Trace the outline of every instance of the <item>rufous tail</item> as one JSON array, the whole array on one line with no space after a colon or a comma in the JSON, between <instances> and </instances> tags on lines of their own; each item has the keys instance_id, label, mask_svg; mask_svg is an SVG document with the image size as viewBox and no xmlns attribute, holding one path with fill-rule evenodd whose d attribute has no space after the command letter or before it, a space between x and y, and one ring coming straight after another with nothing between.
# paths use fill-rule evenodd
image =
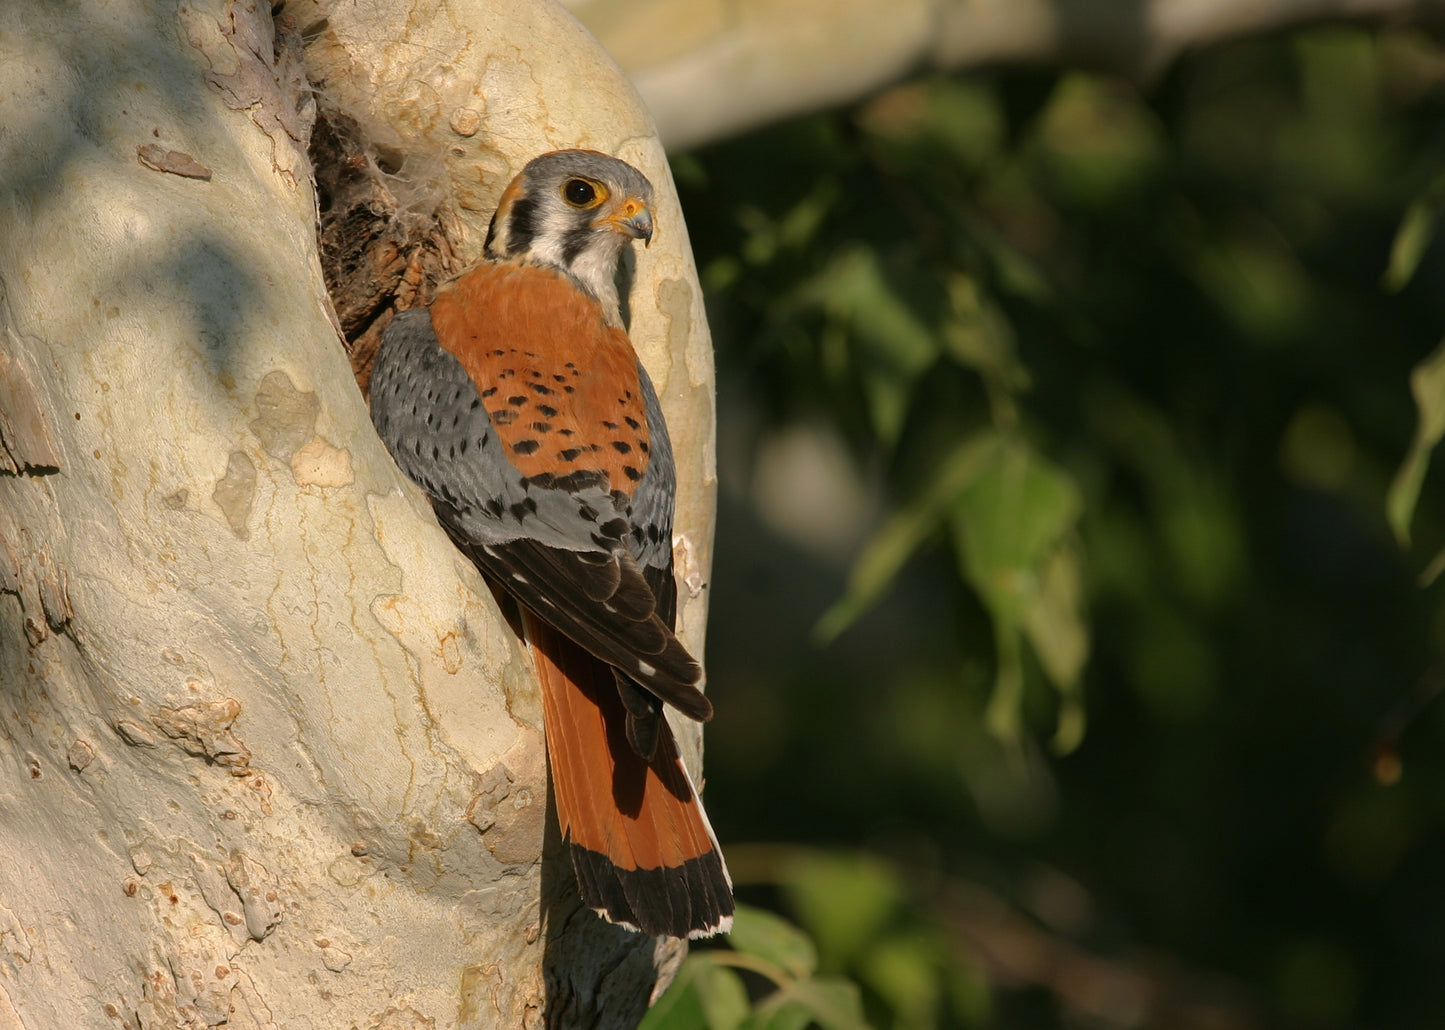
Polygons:
<instances>
[{"instance_id":1,"label":"rufous tail","mask_svg":"<svg viewBox=\"0 0 1445 1030\"><path fill-rule=\"evenodd\" d=\"M627 742L625 709L612 669L526 609L522 609L526 638L531 645L541 686L545 732L557 813L584 903L611 921L654 936L703 937L730 930L734 908L729 877L719 848L665 719L660 720L657 746L650 761L639 756Z\"/></svg>"}]
</instances>

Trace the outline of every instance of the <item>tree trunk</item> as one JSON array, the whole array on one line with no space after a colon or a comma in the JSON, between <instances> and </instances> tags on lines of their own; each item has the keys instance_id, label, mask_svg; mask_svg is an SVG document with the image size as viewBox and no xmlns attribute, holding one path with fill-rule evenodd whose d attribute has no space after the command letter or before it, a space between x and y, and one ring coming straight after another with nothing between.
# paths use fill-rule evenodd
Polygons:
<instances>
[{"instance_id":1,"label":"tree trunk","mask_svg":"<svg viewBox=\"0 0 1445 1030\"><path fill-rule=\"evenodd\" d=\"M524 161L547 148L588 146L632 160L658 187L657 240L636 260L632 336L663 397L678 454L680 615L686 641L700 651L713 510L711 355L699 290L668 170L646 113L614 65L563 11L542 0L292 0L276 20L259 0L96 0L0 5L0 810L0 1030L93 1027L386 1028L565 1026L630 1027L681 957L682 946L616 930L581 909L549 815L539 704L529 661L479 576L457 554L373 434L322 278L316 193L306 145L317 110L348 125L366 174L396 206L379 214L416 237L440 238L451 267L477 256L495 196ZM426 267L413 264L406 285L424 296Z\"/></svg>"}]
</instances>

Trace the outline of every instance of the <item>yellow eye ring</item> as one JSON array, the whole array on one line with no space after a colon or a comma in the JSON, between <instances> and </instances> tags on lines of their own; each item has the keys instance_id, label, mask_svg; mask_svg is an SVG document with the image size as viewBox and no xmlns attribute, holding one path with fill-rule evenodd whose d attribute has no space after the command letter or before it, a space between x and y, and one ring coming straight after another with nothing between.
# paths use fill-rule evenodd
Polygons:
<instances>
[{"instance_id":1,"label":"yellow eye ring","mask_svg":"<svg viewBox=\"0 0 1445 1030\"><path fill-rule=\"evenodd\" d=\"M572 208L589 209L595 207L604 201L608 194L606 187L591 180L575 177L563 183L561 190L564 199Z\"/></svg>"}]
</instances>

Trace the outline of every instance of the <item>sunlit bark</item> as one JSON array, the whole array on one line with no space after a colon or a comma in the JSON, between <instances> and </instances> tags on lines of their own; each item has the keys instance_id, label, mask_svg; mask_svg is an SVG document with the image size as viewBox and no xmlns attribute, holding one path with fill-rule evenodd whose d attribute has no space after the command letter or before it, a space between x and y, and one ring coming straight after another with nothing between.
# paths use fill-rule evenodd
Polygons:
<instances>
[{"instance_id":1,"label":"sunlit bark","mask_svg":"<svg viewBox=\"0 0 1445 1030\"><path fill-rule=\"evenodd\" d=\"M535 1027L630 1025L680 951L606 926L578 908L569 872L543 859L547 783L532 668L482 582L460 559L377 441L333 323L321 272L307 139L318 106L352 116L393 172L391 190L408 212L437 219L459 261L476 255L488 212L509 175L541 149L583 145L616 153L643 167L660 191L657 240L638 257L633 332L667 405L679 454L681 572L699 585L711 550L713 421L710 350L690 253L663 156L644 109L612 63L561 9L541 0L293 1L278 17L256 0L0 5L0 720L0 1027ZM700 647L705 604L684 588L684 631Z\"/></svg>"}]
</instances>

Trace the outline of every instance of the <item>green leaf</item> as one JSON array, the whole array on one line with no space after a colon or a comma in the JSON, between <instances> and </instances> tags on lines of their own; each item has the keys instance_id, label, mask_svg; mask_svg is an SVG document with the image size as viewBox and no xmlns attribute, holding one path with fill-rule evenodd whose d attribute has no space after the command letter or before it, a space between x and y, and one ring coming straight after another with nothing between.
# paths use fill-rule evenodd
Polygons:
<instances>
[{"instance_id":1,"label":"green leaf","mask_svg":"<svg viewBox=\"0 0 1445 1030\"><path fill-rule=\"evenodd\" d=\"M954 521L967 578L983 598L995 617L1008 626L1018 626L1027 605L1037 595L1040 567L1074 525L1082 510L1082 499L1072 479L1019 440L1007 440L961 493L954 509Z\"/></svg>"},{"instance_id":2,"label":"green leaf","mask_svg":"<svg viewBox=\"0 0 1445 1030\"><path fill-rule=\"evenodd\" d=\"M1402 547L1409 545L1411 524L1432 451L1445 433L1445 342L1414 367L1409 381L1418 413L1416 434L1409 450L1388 491L1386 503L1388 519L1397 540Z\"/></svg>"},{"instance_id":3,"label":"green leaf","mask_svg":"<svg viewBox=\"0 0 1445 1030\"><path fill-rule=\"evenodd\" d=\"M1067 539L1064 544L1045 554L1036 567L1036 588L1032 600L1022 612L1022 627L1048 678L1060 688L1078 683L1089 650L1089 634L1080 614L1083 604L1083 586L1080 555Z\"/></svg>"},{"instance_id":4,"label":"green leaf","mask_svg":"<svg viewBox=\"0 0 1445 1030\"><path fill-rule=\"evenodd\" d=\"M931 485L883 525L855 564L845 595L821 618L814 633L824 643L836 637L882 596L907 560L946 522L952 527L966 580L979 594L994 620L998 665L995 686L985 719L990 731L1003 740L1017 739L1023 689L1021 640L1028 640L1049 679L1065 698L1053 747L1064 754L1083 737L1083 709L1075 696L1089 652L1089 632L1084 614L1081 558L1072 532L1083 510L1082 498L1072 478L1016 438L987 430L963 440L943 461Z\"/></svg>"},{"instance_id":5,"label":"green leaf","mask_svg":"<svg viewBox=\"0 0 1445 1030\"><path fill-rule=\"evenodd\" d=\"M1134 91L1107 77L1078 72L1062 76L1038 122L1038 137L1034 144L1055 188L1075 202L1097 207L1131 203L1165 159L1166 134L1146 105L1140 101Z\"/></svg>"},{"instance_id":6,"label":"green leaf","mask_svg":"<svg viewBox=\"0 0 1445 1030\"><path fill-rule=\"evenodd\" d=\"M891 867L867 855L808 853L788 861L781 871L780 884L797 912L801 923L811 932L819 950L835 965L844 965L861 952L884 923L891 918L903 898L903 889Z\"/></svg>"},{"instance_id":7,"label":"green leaf","mask_svg":"<svg viewBox=\"0 0 1445 1030\"><path fill-rule=\"evenodd\" d=\"M960 364L976 371L982 379L990 397L995 425L1009 427L1017 423L1015 396L1030 387L1030 379L1027 369L1019 359L1012 328L999 308L980 290L972 276L954 275L948 284L951 312L941 331L946 351Z\"/></svg>"},{"instance_id":8,"label":"green leaf","mask_svg":"<svg viewBox=\"0 0 1445 1030\"><path fill-rule=\"evenodd\" d=\"M795 977L805 977L816 971L818 955L813 942L803 931L775 914L750 906L738 905L735 913L733 928L727 940L735 950L762 958L781 967Z\"/></svg>"},{"instance_id":9,"label":"green leaf","mask_svg":"<svg viewBox=\"0 0 1445 1030\"><path fill-rule=\"evenodd\" d=\"M1057 717L1055 731L1049 746L1056 755L1064 756L1073 752L1083 740L1087 726L1087 719L1081 696L1077 689L1070 689L1062 693L1060 707Z\"/></svg>"},{"instance_id":10,"label":"green leaf","mask_svg":"<svg viewBox=\"0 0 1445 1030\"><path fill-rule=\"evenodd\" d=\"M1019 740L1022 728L1022 708L1024 689L1021 639L1016 626L994 614L995 653L996 667L994 686L984 714L984 723L989 732L1000 741L1013 743Z\"/></svg>"},{"instance_id":11,"label":"green leaf","mask_svg":"<svg viewBox=\"0 0 1445 1030\"><path fill-rule=\"evenodd\" d=\"M826 978L820 977L796 982L778 993L786 1000L794 1003L807 1012L813 1021L825 1030L871 1030L864 1015L860 991L857 983L841 978Z\"/></svg>"},{"instance_id":12,"label":"green leaf","mask_svg":"<svg viewBox=\"0 0 1445 1030\"><path fill-rule=\"evenodd\" d=\"M878 941L861 962L861 977L896 1013L895 1024L913 1027L935 1026L942 995L940 969L945 958L939 943L916 933L906 936L889 936Z\"/></svg>"},{"instance_id":13,"label":"green leaf","mask_svg":"<svg viewBox=\"0 0 1445 1030\"><path fill-rule=\"evenodd\" d=\"M1046 676L1061 696L1061 705L1051 746L1056 754L1068 754L1083 740L1085 717L1078 691L1090 650L1090 632L1084 609L1082 562L1078 542L1070 537L1045 557L1038 568L1036 592L1022 613L1022 631Z\"/></svg>"},{"instance_id":14,"label":"green leaf","mask_svg":"<svg viewBox=\"0 0 1445 1030\"><path fill-rule=\"evenodd\" d=\"M1441 211L1445 206L1445 173L1436 177L1425 190L1406 209L1393 241L1386 271L1383 276L1383 287L1391 292L1398 292L1406 287L1413 277L1423 255L1436 234L1436 225Z\"/></svg>"},{"instance_id":15,"label":"green leaf","mask_svg":"<svg viewBox=\"0 0 1445 1030\"><path fill-rule=\"evenodd\" d=\"M705 956L695 955L684 962L673 981L644 1016L636 1030L705 1030L708 1026L697 982L699 967L705 962Z\"/></svg>"},{"instance_id":16,"label":"green leaf","mask_svg":"<svg viewBox=\"0 0 1445 1030\"><path fill-rule=\"evenodd\" d=\"M793 999L775 994L762 1002L742 1025L741 1030L805 1030L813 1021L811 1010L804 1004Z\"/></svg>"},{"instance_id":17,"label":"green leaf","mask_svg":"<svg viewBox=\"0 0 1445 1030\"><path fill-rule=\"evenodd\" d=\"M790 251L802 251L813 241L819 229L825 224L840 191L837 181L830 179L821 179L814 185L813 189L784 216L778 227L779 244Z\"/></svg>"},{"instance_id":18,"label":"green leaf","mask_svg":"<svg viewBox=\"0 0 1445 1030\"><path fill-rule=\"evenodd\" d=\"M804 305L821 307L833 324L845 327L851 338L853 356L873 427L880 439L891 444L900 434L917 378L935 361L940 347L934 333L890 281L876 252L870 247L858 243L841 249L820 274L802 288L798 298Z\"/></svg>"},{"instance_id":19,"label":"green leaf","mask_svg":"<svg viewBox=\"0 0 1445 1030\"><path fill-rule=\"evenodd\" d=\"M821 618L814 634L821 644L831 641L881 598L905 563L941 525L958 494L986 469L998 444L998 438L991 432L968 437L943 460L933 481L924 493L907 504L889 519L868 544L853 567L846 592Z\"/></svg>"},{"instance_id":20,"label":"green leaf","mask_svg":"<svg viewBox=\"0 0 1445 1030\"><path fill-rule=\"evenodd\" d=\"M750 1013L750 1005L745 985L734 970L715 961L708 952L691 955L683 964L673 982L647 1013L638 1026L638 1030L739 1030Z\"/></svg>"},{"instance_id":21,"label":"green leaf","mask_svg":"<svg viewBox=\"0 0 1445 1030\"><path fill-rule=\"evenodd\" d=\"M743 1023L751 1010L747 991L740 976L733 969L716 963L700 964L696 979L696 986L707 1030L737 1030Z\"/></svg>"},{"instance_id":22,"label":"green leaf","mask_svg":"<svg viewBox=\"0 0 1445 1030\"><path fill-rule=\"evenodd\" d=\"M1441 549L1419 576L1419 583L1422 588L1432 585L1445 569L1445 549Z\"/></svg>"},{"instance_id":23,"label":"green leaf","mask_svg":"<svg viewBox=\"0 0 1445 1030\"><path fill-rule=\"evenodd\" d=\"M1393 241L1386 270L1382 279L1383 287L1393 294L1403 290L1412 278L1426 249L1434 237L1436 222L1440 212L1440 200L1422 197L1410 204L1402 218Z\"/></svg>"},{"instance_id":24,"label":"green leaf","mask_svg":"<svg viewBox=\"0 0 1445 1030\"><path fill-rule=\"evenodd\" d=\"M1214 237L1200 239L1191 256L1195 281L1246 333L1263 342L1281 341L1302 330L1314 308L1310 276L1286 240L1269 231L1233 228Z\"/></svg>"},{"instance_id":25,"label":"green leaf","mask_svg":"<svg viewBox=\"0 0 1445 1030\"><path fill-rule=\"evenodd\" d=\"M993 453L991 463L961 492L953 512L953 526L965 577L979 594L994 620L997 667L995 685L985 716L986 725L1000 740L1013 741L1019 738L1023 689L1022 641L1028 641L1050 682L1066 697L1076 692L1089 650L1078 545L1071 535L1084 506L1078 488L1067 474L1038 455L1023 441L1009 439ZM1075 746L1082 730L1082 710L1075 697L1065 707L1054 747L1066 750Z\"/></svg>"}]
</instances>

